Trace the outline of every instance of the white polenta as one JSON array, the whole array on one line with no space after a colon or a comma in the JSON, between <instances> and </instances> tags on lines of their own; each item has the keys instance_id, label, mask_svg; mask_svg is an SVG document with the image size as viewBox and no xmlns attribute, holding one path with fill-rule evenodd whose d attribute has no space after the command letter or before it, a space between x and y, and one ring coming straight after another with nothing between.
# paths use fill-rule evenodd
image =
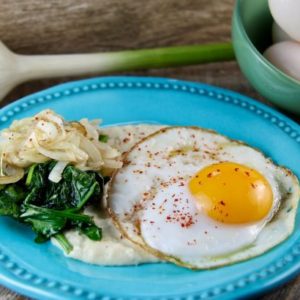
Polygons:
<instances>
[{"instance_id":1,"label":"white polenta","mask_svg":"<svg viewBox=\"0 0 300 300\"><path fill-rule=\"evenodd\" d=\"M73 250L67 256L89 263L103 265L126 265L137 264L145 262L154 262L159 260L145 251L139 248L129 241L122 238L119 232L115 227L110 217L98 211L87 208L85 213L93 216L95 222L102 230L103 237L101 241L93 241L74 230L67 231L65 234L67 238L73 246ZM109 135L109 139L108 143L112 146L116 148L121 152L125 152L131 149L132 146L148 135L162 128L162 126L154 125L128 125L126 126L108 127L102 129L103 133ZM52 241L56 246L57 244L53 238Z\"/></svg>"}]
</instances>

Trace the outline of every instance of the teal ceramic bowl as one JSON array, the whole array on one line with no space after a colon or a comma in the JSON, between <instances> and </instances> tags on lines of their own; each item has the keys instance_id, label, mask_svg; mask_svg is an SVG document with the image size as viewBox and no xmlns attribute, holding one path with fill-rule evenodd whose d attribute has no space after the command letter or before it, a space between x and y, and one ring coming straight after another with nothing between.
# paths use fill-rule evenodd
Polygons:
<instances>
[{"instance_id":1,"label":"teal ceramic bowl","mask_svg":"<svg viewBox=\"0 0 300 300\"><path fill-rule=\"evenodd\" d=\"M232 36L235 53L239 64L242 71L255 89L267 99L271 102L280 107L293 113L300 114L300 82L285 74L265 59L262 53L271 43L271 30L273 20L269 10L267 0L237 0L235 6L233 17L232 32Z\"/></svg>"}]
</instances>

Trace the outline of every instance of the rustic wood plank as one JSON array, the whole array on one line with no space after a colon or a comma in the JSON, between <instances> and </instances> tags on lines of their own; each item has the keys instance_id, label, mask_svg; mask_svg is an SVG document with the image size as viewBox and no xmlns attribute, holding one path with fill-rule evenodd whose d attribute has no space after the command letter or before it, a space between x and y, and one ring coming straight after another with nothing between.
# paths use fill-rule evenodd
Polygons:
<instances>
[{"instance_id":1,"label":"rustic wood plank","mask_svg":"<svg viewBox=\"0 0 300 300\"><path fill-rule=\"evenodd\" d=\"M156 47L154 46L189 44L204 42L229 40L230 34L230 22L233 0L223 0L221 6L219 1L201 0L186 0L182 1L170 0L163 1L159 0L143 0L139 1L125 0L80 0L76 1L70 0L53 0L49 1L33 0L20 1L16 0L0 0L0 38L13 49L20 52L29 54L38 53L88 52L99 50L115 50L127 48Z\"/></svg>"},{"instance_id":2,"label":"rustic wood plank","mask_svg":"<svg viewBox=\"0 0 300 300\"><path fill-rule=\"evenodd\" d=\"M12 0L0 0L0 37L12 50L25 54L46 54L109 51L125 49L148 48L171 45L178 45L226 41L230 40L231 17L234 0L163 0L142 0L138 1L130 0L52 0L48 1L38 0L28 0L24 1ZM152 76L169 77L213 84L240 92L267 103L249 84L240 71L235 62L228 62L180 68L133 72L129 74ZM70 77L69 78L42 80L24 84L18 87L8 95L2 105L34 92L71 79ZM288 284L262 297L261 300L290 299L300 299L300 276ZM0 299L17 300L28 299L0 286Z\"/></svg>"}]
</instances>

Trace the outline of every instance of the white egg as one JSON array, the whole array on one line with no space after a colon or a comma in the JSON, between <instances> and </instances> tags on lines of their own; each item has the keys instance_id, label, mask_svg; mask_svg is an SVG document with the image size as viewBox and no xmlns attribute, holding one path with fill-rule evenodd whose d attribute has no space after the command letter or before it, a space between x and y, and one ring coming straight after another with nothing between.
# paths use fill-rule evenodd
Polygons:
<instances>
[{"instance_id":1,"label":"white egg","mask_svg":"<svg viewBox=\"0 0 300 300\"><path fill-rule=\"evenodd\" d=\"M296 80L300 80L300 43L292 41L286 41L275 44L270 47L264 52L264 56L275 66L286 74L296 79Z\"/></svg>"},{"instance_id":2,"label":"white egg","mask_svg":"<svg viewBox=\"0 0 300 300\"><path fill-rule=\"evenodd\" d=\"M295 40L300 41L300 19L299 15L300 11L300 0L269 0L269 6L271 13L277 24L289 35Z\"/></svg>"},{"instance_id":3,"label":"white egg","mask_svg":"<svg viewBox=\"0 0 300 300\"><path fill-rule=\"evenodd\" d=\"M292 37L289 36L276 22L273 22L272 29L272 37L273 43L277 43L285 41L289 41L293 40Z\"/></svg>"},{"instance_id":4,"label":"white egg","mask_svg":"<svg viewBox=\"0 0 300 300\"><path fill-rule=\"evenodd\" d=\"M190 127L171 127L154 134L135 146L127 155L124 167L117 172L113 178L109 194L108 205L113 218L123 235L151 253L169 261L192 268L205 268L219 266L248 258L263 253L286 238L293 231L295 215L299 196L299 185L297 179L288 171L275 165L258 151L222 136L212 132ZM259 173L268 183L272 192L272 204L265 216L258 220L245 223L228 223L227 213L222 221L210 216L196 199L189 185L190 181L200 171L217 163L224 164L230 162L244 166ZM239 187L234 185L229 189L238 191ZM230 209L231 203L224 200ZM275 213L277 221L273 222ZM281 209L277 212L279 205Z\"/></svg>"}]
</instances>

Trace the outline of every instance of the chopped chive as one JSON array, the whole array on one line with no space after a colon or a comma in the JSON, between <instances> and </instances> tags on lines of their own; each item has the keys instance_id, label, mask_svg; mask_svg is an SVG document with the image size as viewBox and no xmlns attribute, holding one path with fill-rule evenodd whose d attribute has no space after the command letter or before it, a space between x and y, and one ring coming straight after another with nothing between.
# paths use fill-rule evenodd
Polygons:
<instances>
[{"instance_id":1,"label":"chopped chive","mask_svg":"<svg viewBox=\"0 0 300 300\"><path fill-rule=\"evenodd\" d=\"M99 137L99 141L105 143L107 143L109 139L109 136L104 134L100 134Z\"/></svg>"}]
</instances>

